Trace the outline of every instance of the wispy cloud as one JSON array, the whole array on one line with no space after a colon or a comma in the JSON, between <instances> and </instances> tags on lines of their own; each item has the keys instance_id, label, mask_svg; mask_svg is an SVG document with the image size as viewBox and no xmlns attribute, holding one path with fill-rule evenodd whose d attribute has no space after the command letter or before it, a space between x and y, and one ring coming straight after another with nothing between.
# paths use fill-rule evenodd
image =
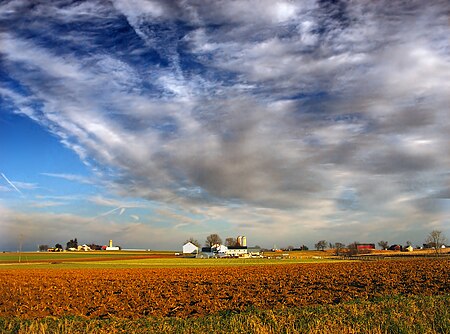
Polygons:
<instances>
[{"instance_id":1,"label":"wispy cloud","mask_svg":"<svg viewBox=\"0 0 450 334\"><path fill-rule=\"evenodd\" d=\"M84 176L77 175L71 174L48 173L47 173L41 173L41 175L58 178L64 179L70 181L86 184L93 184L94 182L90 179Z\"/></svg>"},{"instance_id":2,"label":"wispy cloud","mask_svg":"<svg viewBox=\"0 0 450 334\"><path fill-rule=\"evenodd\" d=\"M29 205L34 208L45 208L62 206L67 204L66 202L50 201L40 201L38 202L33 202L33 203Z\"/></svg>"}]
</instances>

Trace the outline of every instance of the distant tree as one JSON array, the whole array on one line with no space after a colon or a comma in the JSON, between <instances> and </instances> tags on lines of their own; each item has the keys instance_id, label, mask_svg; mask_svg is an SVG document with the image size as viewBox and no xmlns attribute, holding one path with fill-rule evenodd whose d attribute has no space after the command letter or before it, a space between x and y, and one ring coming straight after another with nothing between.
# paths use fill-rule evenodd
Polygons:
<instances>
[{"instance_id":1,"label":"distant tree","mask_svg":"<svg viewBox=\"0 0 450 334\"><path fill-rule=\"evenodd\" d=\"M408 247L412 245L411 241L406 241L406 246Z\"/></svg>"},{"instance_id":2,"label":"distant tree","mask_svg":"<svg viewBox=\"0 0 450 334\"><path fill-rule=\"evenodd\" d=\"M426 237L426 242L429 246L434 247L437 256L441 251L442 247L447 241L446 237L445 236L442 231L438 230L434 230Z\"/></svg>"},{"instance_id":3,"label":"distant tree","mask_svg":"<svg viewBox=\"0 0 450 334\"><path fill-rule=\"evenodd\" d=\"M335 254L338 256L342 255L343 251L345 248L345 244L338 242L337 242L334 244Z\"/></svg>"},{"instance_id":4,"label":"distant tree","mask_svg":"<svg viewBox=\"0 0 450 334\"><path fill-rule=\"evenodd\" d=\"M319 242L315 244L316 251L317 250L321 250L323 251L327 246L327 242L325 240L324 240L317 241Z\"/></svg>"},{"instance_id":5,"label":"distant tree","mask_svg":"<svg viewBox=\"0 0 450 334\"><path fill-rule=\"evenodd\" d=\"M88 247L92 250L100 250L102 249L102 245L98 245L93 243L91 244L89 244Z\"/></svg>"},{"instance_id":6,"label":"distant tree","mask_svg":"<svg viewBox=\"0 0 450 334\"><path fill-rule=\"evenodd\" d=\"M66 249L73 248L78 248L78 243L77 238L73 239L72 241L72 239L66 243Z\"/></svg>"},{"instance_id":7,"label":"distant tree","mask_svg":"<svg viewBox=\"0 0 450 334\"><path fill-rule=\"evenodd\" d=\"M40 252L44 252L48 250L49 246L47 245L39 245L39 250Z\"/></svg>"},{"instance_id":8,"label":"distant tree","mask_svg":"<svg viewBox=\"0 0 450 334\"><path fill-rule=\"evenodd\" d=\"M183 245L190 242L191 243L198 247L200 246L200 243L197 241L199 240L197 240L192 237L191 237L185 241Z\"/></svg>"},{"instance_id":9,"label":"distant tree","mask_svg":"<svg viewBox=\"0 0 450 334\"><path fill-rule=\"evenodd\" d=\"M211 234L206 238L205 245L209 247L211 247L216 244L222 244L222 240L218 234Z\"/></svg>"},{"instance_id":10,"label":"distant tree","mask_svg":"<svg viewBox=\"0 0 450 334\"><path fill-rule=\"evenodd\" d=\"M229 237L225 239L225 245L228 247L233 247L237 245L237 241L236 239L232 237Z\"/></svg>"},{"instance_id":11,"label":"distant tree","mask_svg":"<svg viewBox=\"0 0 450 334\"><path fill-rule=\"evenodd\" d=\"M55 244L54 248L59 250L63 250L63 246L61 244L57 243L58 244Z\"/></svg>"},{"instance_id":12,"label":"distant tree","mask_svg":"<svg viewBox=\"0 0 450 334\"><path fill-rule=\"evenodd\" d=\"M302 245L301 247L300 245L300 250L305 251L309 250L309 249L306 245Z\"/></svg>"},{"instance_id":13,"label":"distant tree","mask_svg":"<svg viewBox=\"0 0 450 334\"><path fill-rule=\"evenodd\" d=\"M387 249L389 245L390 244L386 241L382 241L384 240L380 241L379 240L378 244L381 249L386 250L387 250Z\"/></svg>"},{"instance_id":14,"label":"distant tree","mask_svg":"<svg viewBox=\"0 0 450 334\"><path fill-rule=\"evenodd\" d=\"M295 248L291 245L289 245L287 248L288 251L291 251Z\"/></svg>"}]
</instances>

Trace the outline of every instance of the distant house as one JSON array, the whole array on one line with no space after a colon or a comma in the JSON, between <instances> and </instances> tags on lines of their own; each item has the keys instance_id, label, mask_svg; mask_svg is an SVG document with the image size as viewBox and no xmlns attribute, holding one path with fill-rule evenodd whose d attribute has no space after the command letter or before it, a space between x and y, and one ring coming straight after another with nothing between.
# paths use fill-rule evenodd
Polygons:
<instances>
[{"instance_id":1,"label":"distant house","mask_svg":"<svg viewBox=\"0 0 450 334\"><path fill-rule=\"evenodd\" d=\"M218 244L216 244L211 247L212 252L217 256L222 257L226 256L228 249L228 247L224 245Z\"/></svg>"},{"instance_id":2,"label":"distant house","mask_svg":"<svg viewBox=\"0 0 450 334\"><path fill-rule=\"evenodd\" d=\"M84 244L79 246L78 246L77 250L80 251L90 251L91 249L88 245Z\"/></svg>"},{"instance_id":3,"label":"distant house","mask_svg":"<svg viewBox=\"0 0 450 334\"><path fill-rule=\"evenodd\" d=\"M408 246L404 248L404 251L412 252L414 250L412 246L410 245L408 245Z\"/></svg>"},{"instance_id":4,"label":"distant house","mask_svg":"<svg viewBox=\"0 0 450 334\"><path fill-rule=\"evenodd\" d=\"M257 247L248 247L247 251L250 257L260 257L261 255L261 248Z\"/></svg>"},{"instance_id":5,"label":"distant house","mask_svg":"<svg viewBox=\"0 0 450 334\"><path fill-rule=\"evenodd\" d=\"M197 254L199 248L194 244L190 242L189 242L183 245L183 254Z\"/></svg>"}]
</instances>

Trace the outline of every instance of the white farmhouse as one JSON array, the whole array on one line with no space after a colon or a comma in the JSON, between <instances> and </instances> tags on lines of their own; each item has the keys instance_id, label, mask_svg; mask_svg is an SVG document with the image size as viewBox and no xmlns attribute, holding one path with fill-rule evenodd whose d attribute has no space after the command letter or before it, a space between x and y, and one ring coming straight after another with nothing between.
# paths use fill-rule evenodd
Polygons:
<instances>
[{"instance_id":1,"label":"white farmhouse","mask_svg":"<svg viewBox=\"0 0 450 334\"><path fill-rule=\"evenodd\" d=\"M197 254L198 252L198 247L194 244L190 242L189 242L184 245L183 246L183 254Z\"/></svg>"},{"instance_id":2,"label":"white farmhouse","mask_svg":"<svg viewBox=\"0 0 450 334\"><path fill-rule=\"evenodd\" d=\"M224 245L218 244L216 244L211 247L212 252L222 257L222 256L226 256L227 250L228 252L228 247Z\"/></svg>"}]
</instances>

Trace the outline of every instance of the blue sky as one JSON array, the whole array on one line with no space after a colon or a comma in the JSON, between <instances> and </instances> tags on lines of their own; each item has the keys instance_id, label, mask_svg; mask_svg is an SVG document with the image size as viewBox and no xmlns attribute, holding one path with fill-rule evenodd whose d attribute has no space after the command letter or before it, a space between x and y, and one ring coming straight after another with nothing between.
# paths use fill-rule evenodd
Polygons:
<instances>
[{"instance_id":1,"label":"blue sky","mask_svg":"<svg viewBox=\"0 0 450 334\"><path fill-rule=\"evenodd\" d=\"M268 247L312 245L323 238L330 242L388 242L421 244L432 229L440 229L450 238L450 150L450 44L449 5L447 1L228 1L37 1L13 0L0 3L0 215L0 250L16 250L20 239L26 249L35 250L38 244L64 243L76 236L80 242L105 244L109 239L126 248L176 249L191 236L203 242L209 233L218 233L223 239L246 234L249 244Z\"/></svg>"}]
</instances>

